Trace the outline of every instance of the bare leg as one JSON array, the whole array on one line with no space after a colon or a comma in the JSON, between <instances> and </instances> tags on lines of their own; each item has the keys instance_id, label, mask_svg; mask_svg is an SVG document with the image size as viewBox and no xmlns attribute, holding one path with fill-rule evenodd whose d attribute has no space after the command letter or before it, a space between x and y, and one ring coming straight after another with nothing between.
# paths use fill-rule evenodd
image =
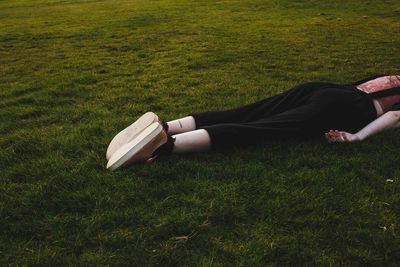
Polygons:
<instances>
[{"instance_id":1,"label":"bare leg","mask_svg":"<svg viewBox=\"0 0 400 267\"><path fill-rule=\"evenodd\" d=\"M168 134L177 134L192 131L196 129L195 119L191 116L187 116L182 118L167 122L168 126Z\"/></svg>"},{"instance_id":2,"label":"bare leg","mask_svg":"<svg viewBox=\"0 0 400 267\"><path fill-rule=\"evenodd\" d=\"M172 137L176 138L173 149L172 153L183 153L203 151L209 150L211 147L211 141L210 137L208 133L205 129L199 129L192 131L188 132L174 135Z\"/></svg>"}]
</instances>

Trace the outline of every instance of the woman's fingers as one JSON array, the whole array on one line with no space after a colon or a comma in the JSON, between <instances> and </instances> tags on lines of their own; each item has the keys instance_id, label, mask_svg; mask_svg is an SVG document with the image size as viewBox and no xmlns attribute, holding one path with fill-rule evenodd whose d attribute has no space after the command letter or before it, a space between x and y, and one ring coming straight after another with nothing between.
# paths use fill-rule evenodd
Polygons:
<instances>
[{"instance_id":1,"label":"woman's fingers","mask_svg":"<svg viewBox=\"0 0 400 267\"><path fill-rule=\"evenodd\" d=\"M343 142L344 140L341 134L341 132L337 131L336 132L336 138L338 142Z\"/></svg>"},{"instance_id":2,"label":"woman's fingers","mask_svg":"<svg viewBox=\"0 0 400 267\"><path fill-rule=\"evenodd\" d=\"M325 138L326 138L328 142L350 142L349 136L348 136L346 132L341 131L337 130L332 130L332 129L325 133Z\"/></svg>"},{"instance_id":3,"label":"woman's fingers","mask_svg":"<svg viewBox=\"0 0 400 267\"><path fill-rule=\"evenodd\" d=\"M335 136L335 132L332 130L329 131L325 133L325 137L329 143L331 142L335 142L336 138Z\"/></svg>"},{"instance_id":4,"label":"woman's fingers","mask_svg":"<svg viewBox=\"0 0 400 267\"><path fill-rule=\"evenodd\" d=\"M330 142L334 142L335 140L335 134L333 130L331 130L326 134L328 139Z\"/></svg>"},{"instance_id":5,"label":"woman's fingers","mask_svg":"<svg viewBox=\"0 0 400 267\"><path fill-rule=\"evenodd\" d=\"M341 135L343 139L343 140L349 142L347 141L351 141L348 139L348 137L343 131Z\"/></svg>"}]
</instances>

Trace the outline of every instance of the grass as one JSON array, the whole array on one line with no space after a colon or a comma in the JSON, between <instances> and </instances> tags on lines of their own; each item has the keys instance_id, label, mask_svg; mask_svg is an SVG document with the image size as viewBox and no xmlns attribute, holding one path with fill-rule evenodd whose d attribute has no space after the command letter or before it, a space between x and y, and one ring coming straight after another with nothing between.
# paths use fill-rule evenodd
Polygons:
<instances>
[{"instance_id":1,"label":"grass","mask_svg":"<svg viewBox=\"0 0 400 267\"><path fill-rule=\"evenodd\" d=\"M111 172L105 170L105 150L112 137L144 112L151 110L166 120L184 116L190 112L224 109L246 104L285 90L301 82L316 81L349 82L375 73L399 73L400 9L396 0L308 1L271 0L237 1L45 0L2 0L0 6L0 265L21 266L362 266L396 266L400 261L400 177L399 130L391 130L361 143L344 145L327 144L322 138L301 143L277 143L269 147L173 156L168 160Z\"/></svg>"}]
</instances>

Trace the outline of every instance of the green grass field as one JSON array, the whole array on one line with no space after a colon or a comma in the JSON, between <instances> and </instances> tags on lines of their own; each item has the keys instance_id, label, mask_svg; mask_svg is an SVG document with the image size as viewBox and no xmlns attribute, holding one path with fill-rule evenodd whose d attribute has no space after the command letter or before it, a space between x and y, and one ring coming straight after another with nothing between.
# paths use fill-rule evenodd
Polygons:
<instances>
[{"instance_id":1,"label":"green grass field","mask_svg":"<svg viewBox=\"0 0 400 267\"><path fill-rule=\"evenodd\" d=\"M313 81L348 82L378 73L400 73L400 6L398 0L327 0L323 1L261 0L223 1L145 0L1 0L0 8L0 266L343 266L398 266L400 259L400 130L389 131L360 143L341 145L327 144L323 138L300 143L278 143L267 147L173 156L150 165L138 165L112 172L106 170L105 150L115 134L147 111L155 111L164 121L184 116L191 112L226 109L253 102L287 89L299 83Z\"/></svg>"}]
</instances>

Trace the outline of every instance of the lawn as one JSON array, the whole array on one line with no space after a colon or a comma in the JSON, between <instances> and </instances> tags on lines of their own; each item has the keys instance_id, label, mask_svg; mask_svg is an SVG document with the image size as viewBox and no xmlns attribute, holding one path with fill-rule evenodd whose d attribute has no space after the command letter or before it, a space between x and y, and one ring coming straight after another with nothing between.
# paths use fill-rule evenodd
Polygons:
<instances>
[{"instance_id":1,"label":"lawn","mask_svg":"<svg viewBox=\"0 0 400 267\"><path fill-rule=\"evenodd\" d=\"M173 156L147 165L137 165L112 172L106 170L105 151L112 137L146 111L153 111L167 121L195 112L233 108L270 96L303 82L322 81L345 83L378 73L400 73L400 6L398 0L327 0L323 1L263 0L218 1L154 0L1 0L0 8L0 266L23 266L396 266L400 261L400 130L391 130L360 143L348 144L328 144L323 138L302 142L275 143L269 146Z\"/></svg>"}]
</instances>

